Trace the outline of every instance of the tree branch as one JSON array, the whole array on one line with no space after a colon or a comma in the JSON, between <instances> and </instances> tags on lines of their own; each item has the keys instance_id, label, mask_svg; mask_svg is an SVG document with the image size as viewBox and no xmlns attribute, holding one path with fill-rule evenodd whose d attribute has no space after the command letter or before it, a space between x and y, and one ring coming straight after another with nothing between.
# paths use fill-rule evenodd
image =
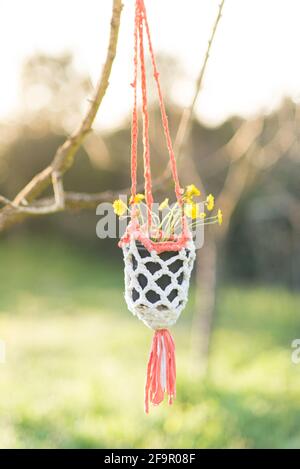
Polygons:
<instances>
[{"instance_id":1,"label":"tree branch","mask_svg":"<svg viewBox=\"0 0 300 469\"><path fill-rule=\"evenodd\" d=\"M72 166L75 156L85 137L91 130L92 125L109 83L109 78L116 51L122 6L121 0L114 0L110 36L106 59L95 95L89 109L78 130L66 140L64 144L58 148L51 164L35 176L17 195L14 200L10 201L4 197L0 196L0 203L6 205L0 212L0 231L6 229L14 224L23 220L27 217L51 214L67 209L93 209L101 202L110 201L120 193L129 193L129 189L125 189L116 193L108 191L92 194L68 192L64 193L62 183L63 174ZM195 106L200 92L212 45L222 13L225 0L222 0L219 6L218 13L213 25L207 48L196 84L195 91L191 104L182 114L175 139L174 148L178 160L188 138ZM153 189L158 187L171 176L169 164L162 175L153 181ZM52 180L54 196L35 200L50 184ZM198 176L199 186L202 182Z\"/></svg>"},{"instance_id":2,"label":"tree branch","mask_svg":"<svg viewBox=\"0 0 300 469\"><path fill-rule=\"evenodd\" d=\"M62 176L72 165L76 154L86 136L91 130L93 123L106 91L109 84L109 79L116 52L122 7L122 0L113 0L113 6L109 41L106 58L93 100L90 102L90 106L80 126L58 149L51 164L38 174L20 191L12 202L1 196L0 202L7 204L0 212L0 231L30 215L41 215L62 210L64 207L64 197L62 183ZM53 182L54 198L54 203L44 207L32 206L26 206L33 201Z\"/></svg>"}]
</instances>

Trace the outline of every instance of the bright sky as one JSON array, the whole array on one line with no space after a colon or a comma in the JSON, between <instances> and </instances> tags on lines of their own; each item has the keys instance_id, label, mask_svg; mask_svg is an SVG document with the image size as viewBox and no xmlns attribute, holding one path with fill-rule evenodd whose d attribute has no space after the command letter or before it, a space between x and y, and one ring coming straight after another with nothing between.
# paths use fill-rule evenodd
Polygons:
<instances>
[{"instance_id":1,"label":"bright sky","mask_svg":"<svg viewBox=\"0 0 300 469\"><path fill-rule=\"evenodd\" d=\"M299 21L300 15L300 0L226 0L223 15L212 50L202 92L197 105L197 115L208 124L218 123L230 115L235 114L250 116L261 110L268 111L277 106L285 95L300 102L300 74L299 55L300 33ZM92 83L96 83L105 56L111 11L112 0L1 0L0 5L1 96L0 103L0 119L18 109L20 71L25 58L37 52L58 54L67 50L73 52L77 67L91 76ZM155 50L177 58L187 78L176 90L176 100L186 106L193 92L193 84L201 64L213 21L217 12L219 0L146 0L149 19ZM130 109L132 89L129 85L131 79L133 8L134 0L123 0L124 5L117 58L113 70L110 87L97 121L97 126L104 127L118 125Z\"/></svg>"}]
</instances>

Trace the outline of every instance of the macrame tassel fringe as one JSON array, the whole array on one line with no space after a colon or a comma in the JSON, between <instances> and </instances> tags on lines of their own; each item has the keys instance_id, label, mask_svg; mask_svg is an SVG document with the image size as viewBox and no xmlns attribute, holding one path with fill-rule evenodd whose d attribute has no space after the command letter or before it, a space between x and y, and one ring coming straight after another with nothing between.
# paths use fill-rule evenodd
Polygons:
<instances>
[{"instance_id":1,"label":"macrame tassel fringe","mask_svg":"<svg viewBox=\"0 0 300 469\"><path fill-rule=\"evenodd\" d=\"M153 405L158 405L163 401L165 392L168 394L168 403L172 404L173 400L176 396L176 373L175 350L175 345L171 335L167 329L160 329L155 331L152 344L147 370L147 375L145 391L145 412L149 414L149 400Z\"/></svg>"}]
</instances>

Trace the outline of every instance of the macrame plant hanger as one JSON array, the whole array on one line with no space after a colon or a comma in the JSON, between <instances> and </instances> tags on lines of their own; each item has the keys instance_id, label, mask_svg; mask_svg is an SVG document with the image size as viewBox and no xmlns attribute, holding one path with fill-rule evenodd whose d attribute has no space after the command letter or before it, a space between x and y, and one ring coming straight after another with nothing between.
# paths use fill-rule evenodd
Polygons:
<instances>
[{"instance_id":1,"label":"macrame plant hanger","mask_svg":"<svg viewBox=\"0 0 300 469\"><path fill-rule=\"evenodd\" d=\"M131 214L131 220L124 235L118 243L123 250L125 269L125 297L129 310L155 331L148 364L145 391L145 412L149 412L149 401L155 405L162 403L166 392L171 405L176 394L176 378L175 349L174 342L167 328L174 325L186 304L190 277L195 257L195 249L187 224L183 209L183 191L180 186L175 157L169 130L168 120L163 99L156 62L153 49L144 0L136 0L135 7L134 48L134 77L132 85L134 92L131 137L131 201L132 205ZM163 128L167 146L177 202L182 211L180 234L167 241L154 241L151 236L153 199L150 161L149 120L147 97L147 90L144 45L146 35L153 70L153 74L157 89ZM138 65L140 65L140 79L142 102L143 140L143 154L145 189L145 200L147 207L147 230L141 229L136 214L135 200L137 189L138 118L137 101L138 73Z\"/></svg>"}]
</instances>

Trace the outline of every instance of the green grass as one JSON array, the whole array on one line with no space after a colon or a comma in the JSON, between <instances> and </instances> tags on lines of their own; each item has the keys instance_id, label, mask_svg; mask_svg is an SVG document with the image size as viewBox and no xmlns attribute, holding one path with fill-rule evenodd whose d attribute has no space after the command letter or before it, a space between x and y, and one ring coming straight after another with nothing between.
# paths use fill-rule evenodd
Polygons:
<instances>
[{"instance_id":1,"label":"green grass","mask_svg":"<svg viewBox=\"0 0 300 469\"><path fill-rule=\"evenodd\" d=\"M124 447L173 448L182 447L225 448L272 447L277 448L300 447L300 367L291 363L291 341L300 335L299 297L284 290L262 288L228 287L221 290L218 297L217 314L208 374L205 380L194 373L191 365L190 338L192 305L189 306L173 332L176 340L178 367L177 399L171 408L165 404L152 410L148 417L143 413L143 393L145 370L152 333L126 310L122 292L122 263L110 266L108 262L88 255L58 242L43 242L36 239L31 241L2 241L0 248L0 339L5 340L7 349L6 363L0 365L0 448L65 448Z\"/></svg>"}]
</instances>

